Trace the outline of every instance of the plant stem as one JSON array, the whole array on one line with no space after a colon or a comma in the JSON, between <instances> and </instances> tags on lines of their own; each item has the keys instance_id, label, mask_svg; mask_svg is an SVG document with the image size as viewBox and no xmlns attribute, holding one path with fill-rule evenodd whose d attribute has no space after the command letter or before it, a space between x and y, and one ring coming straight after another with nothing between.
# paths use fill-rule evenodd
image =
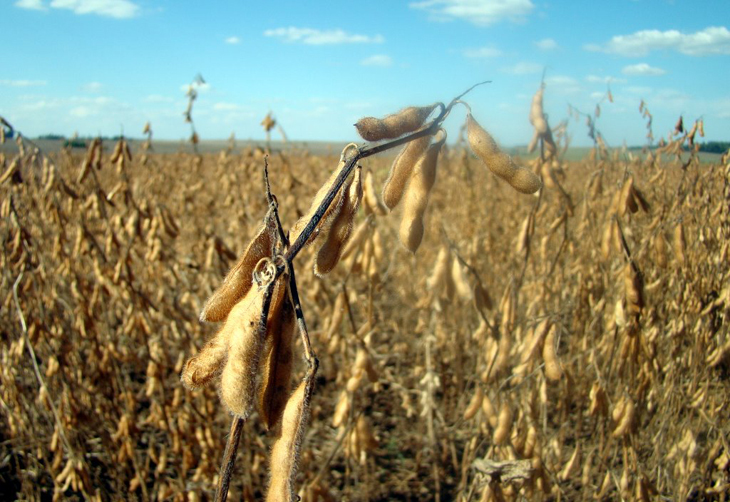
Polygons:
<instances>
[{"instance_id":1,"label":"plant stem","mask_svg":"<svg viewBox=\"0 0 730 502\"><path fill-rule=\"evenodd\" d=\"M239 417L234 417L232 422L230 431L223 458L219 475L219 483L215 498L215 502L225 502L227 498L231 476L234 465L243 426L245 421Z\"/></svg>"}]
</instances>

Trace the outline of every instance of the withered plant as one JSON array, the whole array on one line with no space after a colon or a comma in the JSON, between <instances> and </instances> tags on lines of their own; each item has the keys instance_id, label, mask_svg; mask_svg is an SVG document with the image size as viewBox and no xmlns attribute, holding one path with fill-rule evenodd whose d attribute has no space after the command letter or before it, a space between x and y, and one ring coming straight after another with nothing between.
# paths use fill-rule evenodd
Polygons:
<instances>
[{"instance_id":1,"label":"withered plant","mask_svg":"<svg viewBox=\"0 0 730 502\"><path fill-rule=\"evenodd\" d=\"M222 464L216 500L225 501L243 424L257 404L259 415L277 437L271 452L268 501L297 500L294 482L319 361L313 351L297 288L294 261L301 250L318 239L320 243L314 267L315 273L322 276L333 269L347 244L363 192L359 160L403 145L383 189L383 200L390 210L405 200L399 240L413 254L422 242L424 231L423 220L430 192L435 182L438 157L447 136L441 126L456 104L466 104L459 100L473 87L446 104L440 103L422 107L409 107L382 119L367 116L354 125L362 138L379 144L360 147L353 143L344 148L337 168L317 193L308 211L286 233L280 220L277 200L270 190L268 172L265 168L265 187L269 208L258 232L220 287L208 300L200 315L202 321L223 322L222 329L183 367L182 380L190 389L205 386L218 376L222 402L234 416ZM492 172L523 193L532 194L541 188L540 178L531 170L516 165L512 159L500 150L491 136L478 124L469 111L467 115L467 133L470 146ZM301 338L308 370L298 389L290 396L293 332L296 328ZM428 123L428 118L437 108L439 113Z\"/></svg>"}]
</instances>

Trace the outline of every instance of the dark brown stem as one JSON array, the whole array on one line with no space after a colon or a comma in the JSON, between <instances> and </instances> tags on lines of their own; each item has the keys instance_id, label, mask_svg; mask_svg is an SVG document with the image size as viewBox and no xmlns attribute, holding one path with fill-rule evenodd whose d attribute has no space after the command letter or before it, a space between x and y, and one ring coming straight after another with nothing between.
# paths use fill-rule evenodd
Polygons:
<instances>
[{"instance_id":1,"label":"dark brown stem","mask_svg":"<svg viewBox=\"0 0 730 502\"><path fill-rule=\"evenodd\" d=\"M426 126L415 132L395 140L373 146L358 149L356 154L350 158L338 175L335 181L325 196L320 205L297 239L288 250L285 256L287 263L291 264L293 260L305 245L346 180L352 172L358 161L365 158L400 146L425 136L432 136L440 129L441 125L459 99L477 86L490 82L486 81L474 85L452 100L447 107L441 104L441 112ZM279 275L284 271L283 267L278 270Z\"/></svg>"},{"instance_id":2,"label":"dark brown stem","mask_svg":"<svg viewBox=\"0 0 730 502\"><path fill-rule=\"evenodd\" d=\"M231 475L234 467L239 443L243 426L245 421L242 418L235 416L232 421L231 428L223 458L219 475L219 483L215 498L215 502L225 502L228 494Z\"/></svg>"},{"instance_id":3,"label":"dark brown stem","mask_svg":"<svg viewBox=\"0 0 730 502\"><path fill-rule=\"evenodd\" d=\"M313 366L315 374L318 366L318 360L312 348L297 289L295 274L293 263L288 263L289 281L289 289L290 299L294 308L295 315L305 351L306 359L311 369Z\"/></svg>"}]
</instances>

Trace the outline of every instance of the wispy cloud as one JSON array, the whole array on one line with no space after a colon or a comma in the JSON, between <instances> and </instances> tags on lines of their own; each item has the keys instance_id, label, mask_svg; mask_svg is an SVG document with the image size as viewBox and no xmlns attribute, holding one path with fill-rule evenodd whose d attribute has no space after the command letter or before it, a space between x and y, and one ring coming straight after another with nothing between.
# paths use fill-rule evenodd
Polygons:
<instances>
[{"instance_id":1,"label":"wispy cloud","mask_svg":"<svg viewBox=\"0 0 730 502\"><path fill-rule=\"evenodd\" d=\"M432 20L440 21L463 20L479 26L488 26L506 20L514 22L523 22L535 7L531 0L426 0L408 4L411 8L425 10L429 13Z\"/></svg>"},{"instance_id":2,"label":"wispy cloud","mask_svg":"<svg viewBox=\"0 0 730 502\"><path fill-rule=\"evenodd\" d=\"M631 65L624 67L621 71L623 74L633 76L658 76L663 75L667 72L660 68L651 66L646 63L638 63L640 64Z\"/></svg>"},{"instance_id":3,"label":"wispy cloud","mask_svg":"<svg viewBox=\"0 0 730 502\"><path fill-rule=\"evenodd\" d=\"M323 30L308 28L289 27L285 28L281 28L271 29L264 31L264 36L278 38L291 43L301 43L311 45L329 45L355 43L380 43L384 42L384 38L380 35L369 36L365 35L348 33L341 29Z\"/></svg>"},{"instance_id":4,"label":"wispy cloud","mask_svg":"<svg viewBox=\"0 0 730 502\"><path fill-rule=\"evenodd\" d=\"M225 39L225 43L228 44L235 45L240 44L241 40L238 36L230 36Z\"/></svg>"},{"instance_id":5,"label":"wispy cloud","mask_svg":"<svg viewBox=\"0 0 730 502\"><path fill-rule=\"evenodd\" d=\"M90 82L88 83L83 85L81 88L82 91L90 93L100 93L104 85L98 82Z\"/></svg>"},{"instance_id":6,"label":"wispy cloud","mask_svg":"<svg viewBox=\"0 0 730 502\"><path fill-rule=\"evenodd\" d=\"M551 91L557 92L561 94L576 94L584 90L581 85L574 77L562 75L557 75L553 76L545 77L545 83Z\"/></svg>"},{"instance_id":7,"label":"wispy cloud","mask_svg":"<svg viewBox=\"0 0 730 502\"><path fill-rule=\"evenodd\" d=\"M120 19L132 18L138 14L140 7L130 0L52 0L48 6L41 0L17 0L14 5L20 8L34 10L47 10L48 7L55 9L63 9L70 10L74 13L80 15L91 14Z\"/></svg>"},{"instance_id":8,"label":"wispy cloud","mask_svg":"<svg viewBox=\"0 0 730 502\"><path fill-rule=\"evenodd\" d=\"M516 75L522 75L538 73L543 70L543 65L535 63L527 62L520 62L508 67L501 68L500 70L501 72Z\"/></svg>"},{"instance_id":9,"label":"wispy cloud","mask_svg":"<svg viewBox=\"0 0 730 502\"><path fill-rule=\"evenodd\" d=\"M589 51L597 51L622 55L639 57L648 55L651 51L662 50L670 50L679 52L686 55L695 56L700 56L724 54L730 54L730 31L725 27L709 27L704 30L689 34L674 30L663 31L655 30L644 30L628 35L621 35L615 36L605 44L589 44L583 47Z\"/></svg>"},{"instance_id":10,"label":"wispy cloud","mask_svg":"<svg viewBox=\"0 0 730 502\"><path fill-rule=\"evenodd\" d=\"M0 79L0 86L17 87L28 87L43 86L47 85L47 82L42 80L16 80Z\"/></svg>"},{"instance_id":11,"label":"wispy cloud","mask_svg":"<svg viewBox=\"0 0 730 502\"><path fill-rule=\"evenodd\" d=\"M615 83L625 83L627 79L618 78L610 76L603 76L589 75L585 77L585 81L589 83L602 83L606 84Z\"/></svg>"},{"instance_id":12,"label":"wispy cloud","mask_svg":"<svg viewBox=\"0 0 730 502\"><path fill-rule=\"evenodd\" d=\"M470 49L466 49L463 53L465 57L470 58L489 58L498 57L502 55L502 51L493 47L481 47L483 48Z\"/></svg>"},{"instance_id":13,"label":"wispy cloud","mask_svg":"<svg viewBox=\"0 0 730 502\"><path fill-rule=\"evenodd\" d=\"M17 0L14 5L20 8L32 10L46 10L46 8L43 4L42 0Z\"/></svg>"},{"instance_id":14,"label":"wispy cloud","mask_svg":"<svg viewBox=\"0 0 730 502\"><path fill-rule=\"evenodd\" d=\"M551 38L546 38L539 41L535 42L535 46L539 49L543 51L548 51L555 50L558 46L557 42Z\"/></svg>"},{"instance_id":15,"label":"wispy cloud","mask_svg":"<svg viewBox=\"0 0 730 502\"><path fill-rule=\"evenodd\" d=\"M374 55L361 60L360 64L364 66L387 67L392 66L393 62L391 57L386 55Z\"/></svg>"},{"instance_id":16,"label":"wispy cloud","mask_svg":"<svg viewBox=\"0 0 730 502\"><path fill-rule=\"evenodd\" d=\"M170 103L174 101L174 98L157 94L153 94L145 97L143 101L150 103ZM187 86L186 89L187 91Z\"/></svg>"}]
</instances>

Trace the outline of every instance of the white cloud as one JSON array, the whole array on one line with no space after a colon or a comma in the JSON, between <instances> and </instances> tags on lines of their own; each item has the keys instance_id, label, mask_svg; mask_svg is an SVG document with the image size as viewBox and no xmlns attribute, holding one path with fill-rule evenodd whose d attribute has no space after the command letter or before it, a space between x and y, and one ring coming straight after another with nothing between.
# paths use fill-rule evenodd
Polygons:
<instances>
[{"instance_id":1,"label":"white cloud","mask_svg":"<svg viewBox=\"0 0 730 502\"><path fill-rule=\"evenodd\" d=\"M392 58L386 55L374 55L361 60L360 63L363 66L390 67L393 63Z\"/></svg>"},{"instance_id":2,"label":"white cloud","mask_svg":"<svg viewBox=\"0 0 730 502\"><path fill-rule=\"evenodd\" d=\"M280 38L286 42L293 42L302 43L310 45L327 45L353 43L380 43L384 42L384 38L380 35L371 36L356 34L350 34L341 29L325 30L326 31L308 28L287 27L283 28L271 29L264 31L264 36Z\"/></svg>"},{"instance_id":3,"label":"white cloud","mask_svg":"<svg viewBox=\"0 0 730 502\"><path fill-rule=\"evenodd\" d=\"M725 27L709 27L704 30L689 34L683 33L676 30L661 31L657 30L642 30L629 35L621 35L615 36L608 42L602 45L589 44L583 47L589 51L598 51L626 56L645 56L655 50L673 50L689 56L700 56L718 54L730 54L730 31Z\"/></svg>"},{"instance_id":4,"label":"white cloud","mask_svg":"<svg viewBox=\"0 0 730 502\"><path fill-rule=\"evenodd\" d=\"M137 4L129 0L52 0L50 3L50 8L70 10L79 15L92 14L121 19L130 18L136 16L140 8ZM42 0L18 0L15 4L16 7L34 10L48 10Z\"/></svg>"},{"instance_id":5,"label":"white cloud","mask_svg":"<svg viewBox=\"0 0 730 502\"><path fill-rule=\"evenodd\" d=\"M545 78L545 83L550 91L556 92L562 94L575 94L581 92L583 89L579 82L575 78L568 76L556 75L554 76L549 76Z\"/></svg>"},{"instance_id":6,"label":"white cloud","mask_svg":"<svg viewBox=\"0 0 730 502\"><path fill-rule=\"evenodd\" d=\"M42 0L18 0L14 5L17 7L26 9L35 10L46 10L46 7L43 5Z\"/></svg>"},{"instance_id":7,"label":"white cloud","mask_svg":"<svg viewBox=\"0 0 730 502\"><path fill-rule=\"evenodd\" d=\"M468 58L487 58L498 57L504 54L500 50L493 47L481 47L483 48L472 49L468 49L463 52L464 56Z\"/></svg>"},{"instance_id":8,"label":"white cloud","mask_svg":"<svg viewBox=\"0 0 730 502\"><path fill-rule=\"evenodd\" d=\"M231 36L225 39L225 43L229 44L234 45L240 44L241 40L238 36Z\"/></svg>"},{"instance_id":9,"label":"white cloud","mask_svg":"<svg viewBox=\"0 0 730 502\"><path fill-rule=\"evenodd\" d=\"M94 14L102 16L121 19L134 17L139 12L139 6L128 0L52 0L50 6L53 8L72 10L75 14Z\"/></svg>"},{"instance_id":10,"label":"white cloud","mask_svg":"<svg viewBox=\"0 0 730 502\"><path fill-rule=\"evenodd\" d=\"M85 92L92 93L97 93L101 91L104 85L98 82L89 82L81 87L81 90Z\"/></svg>"},{"instance_id":11,"label":"white cloud","mask_svg":"<svg viewBox=\"0 0 730 502\"><path fill-rule=\"evenodd\" d=\"M166 96L155 94L145 96L144 101L150 103L170 103L174 101L174 98ZM187 91L187 86L186 89Z\"/></svg>"},{"instance_id":12,"label":"white cloud","mask_svg":"<svg viewBox=\"0 0 730 502\"><path fill-rule=\"evenodd\" d=\"M43 86L47 85L47 81L37 80L16 80L2 79L0 82L0 86L17 87L26 87Z\"/></svg>"},{"instance_id":13,"label":"white cloud","mask_svg":"<svg viewBox=\"0 0 730 502\"><path fill-rule=\"evenodd\" d=\"M244 108L240 105L234 103L224 102L218 102L213 105L213 110L218 111L242 111Z\"/></svg>"},{"instance_id":14,"label":"white cloud","mask_svg":"<svg viewBox=\"0 0 730 502\"><path fill-rule=\"evenodd\" d=\"M426 0L408 4L411 8L426 10L431 15L431 19L439 21L450 21L456 19L463 20L479 26L488 26L504 20L509 20L513 22L522 22L533 9L534 5L531 0Z\"/></svg>"},{"instance_id":15,"label":"white cloud","mask_svg":"<svg viewBox=\"0 0 730 502\"><path fill-rule=\"evenodd\" d=\"M625 83L626 79L611 77L613 76L603 76L589 75L585 77L585 81L589 83L601 83L605 84L616 83Z\"/></svg>"},{"instance_id":16,"label":"white cloud","mask_svg":"<svg viewBox=\"0 0 730 502\"><path fill-rule=\"evenodd\" d=\"M543 70L543 65L535 63L525 62L520 62L516 64L509 67L505 67L499 70L505 73L516 75L522 75L538 73Z\"/></svg>"},{"instance_id":17,"label":"white cloud","mask_svg":"<svg viewBox=\"0 0 730 502\"><path fill-rule=\"evenodd\" d=\"M630 65L625 67L621 70L623 74L633 76L657 76L662 75L666 73L666 71L660 68L651 66L646 63L638 63L640 64Z\"/></svg>"},{"instance_id":18,"label":"white cloud","mask_svg":"<svg viewBox=\"0 0 730 502\"><path fill-rule=\"evenodd\" d=\"M546 51L555 50L558 46L557 42L551 38L546 38L534 43L540 50Z\"/></svg>"}]
</instances>

